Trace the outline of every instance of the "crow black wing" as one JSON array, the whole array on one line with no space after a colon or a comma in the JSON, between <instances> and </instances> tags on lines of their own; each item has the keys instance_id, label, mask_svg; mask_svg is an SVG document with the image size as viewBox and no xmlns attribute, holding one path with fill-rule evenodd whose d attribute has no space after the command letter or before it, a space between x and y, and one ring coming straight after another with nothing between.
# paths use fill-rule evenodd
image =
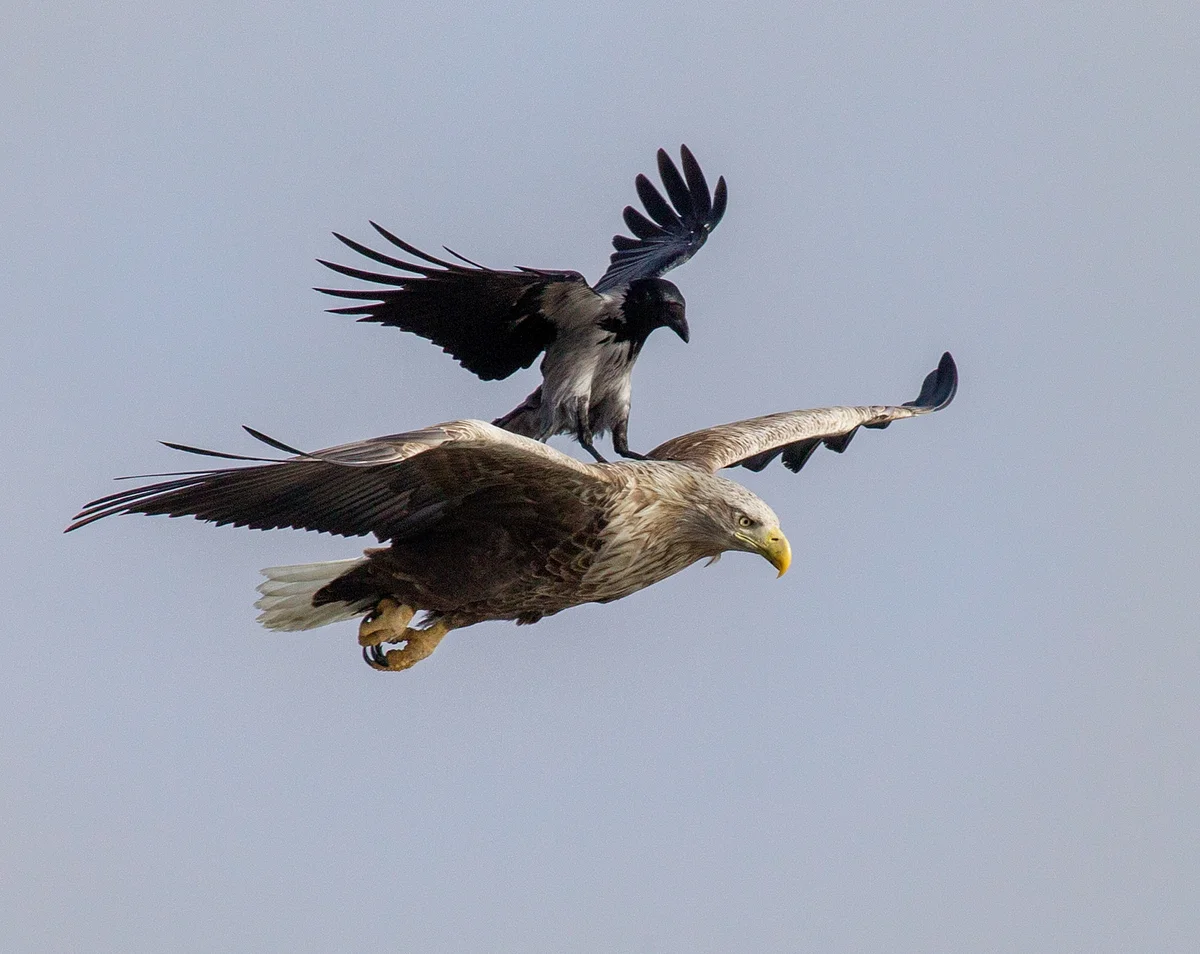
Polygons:
<instances>
[{"instance_id":1,"label":"crow black wing","mask_svg":"<svg viewBox=\"0 0 1200 954\"><path fill-rule=\"evenodd\" d=\"M522 268L511 271L493 270L457 256L464 264L440 260L414 247L375 223L370 223L383 238L421 262L403 261L335 233L340 242L366 257L399 272L387 275L321 260L321 264L345 276L387 287L362 290L315 289L325 294L367 303L329 310L335 313L361 316L358 320L396 327L432 341L485 381L504 378L531 365L554 340L560 325L571 322L570 305L596 296L579 272Z\"/></svg>"},{"instance_id":2,"label":"crow black wing","mask_svg":"<svg viewBox=\"0 0 1200 954\"><path fill-rule=\"evenodd\" d=\"M666 151L660 149L657 154L659 172L670 203L646 177L640 173L635 181L639 197L649 218L631 206L626 207L623 214L626 225L635 237L619 235L613 237L614 252L608 269L594 288L600 293L642 278L656 277L685 262L697 252L724 215L727 202L727 187L723 177L719 178L714 192L710 195L706 179L691 151L684 144L681 148L683 176Z\"/></svg>"}]
</instances>

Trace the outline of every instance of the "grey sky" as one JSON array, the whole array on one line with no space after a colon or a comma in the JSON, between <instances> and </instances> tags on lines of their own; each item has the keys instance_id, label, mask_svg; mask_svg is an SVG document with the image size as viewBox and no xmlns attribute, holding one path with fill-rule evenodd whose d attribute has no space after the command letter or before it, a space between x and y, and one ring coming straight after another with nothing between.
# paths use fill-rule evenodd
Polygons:
<instances>
[{"instance_id":1,"label":"grey sky","mask_svg":"<svg viewBox=\"0 0 1200 954\"><path fill-rule=\"evenodd\" d=\"M487 13L470 5L199 5L19 4L0 37L0 264L8 316L0 388L5 446L5 683L0 695L0 923L11 950L657 952L1193 951L1200 932L1200 758L1196 440L1200 14L1191 5L1066 4L782 4L776 7L514 4ZM779 512L796 557L782 581L762 561L734 553L613 605L580 607L528 628L494 623L451 634L432 658L407 674L375 674L360 661L350 624L289 636L262 631L251 606L260 566L353 556L366 541L214 528L188 520L118 518L62 537L67 518L120 475L192 467L157 439L248 451L243 422L301 446L320 446L510 408L533 387L532 373L485 385L425 342L323 313L318 258L341 254L329 231L365 236L369 217L426 248L445 244L483 263L602 270L636 174L683 141L730 187L729 214L699 256L672 275L688 298L692 344L656 334L638 363L630 438L635 449L704 425L792 407L909 400L945 348L958 359L963 387L946 413L859 436L844 456L819 453L799 477L778 468L739 477Z\"/></svg>"}]
</instances>

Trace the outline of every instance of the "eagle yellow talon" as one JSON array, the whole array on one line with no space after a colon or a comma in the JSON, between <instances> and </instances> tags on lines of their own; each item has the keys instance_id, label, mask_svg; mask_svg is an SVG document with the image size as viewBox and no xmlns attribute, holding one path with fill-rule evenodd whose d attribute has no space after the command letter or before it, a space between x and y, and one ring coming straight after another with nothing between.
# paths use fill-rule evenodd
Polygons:
<instances>
[{"instance_id":1,"label":"eagle yellow talon","mask_svg":"<svg viewBox=\"0 0 1200 954\"><path fill-rule=\"evenodd\" d=\"M387 640L391 642L405 642L404 646L398 649L385 651L380 648L378 643L371 645L364 645L363 656L368 665L379 671L402 671L408 669L431 654L451 627L441 620L425 629L415 629L407 628L397 638Z\"/></svg>"},{"instance_id":2,"label":"eagle yellow talon","mask_svg":"<svg viewBox=\"0 0 1200 954\"><path fill-rule=\"evenodd\" d=\"M358 639L360 646L365 647L377 646L385 642L399 642L406 638L407 627L416 611L413 607L401 604L390 598L384 598L378 603L373 611L365 617L360 624Z\"/></svg>"}]
</instances>

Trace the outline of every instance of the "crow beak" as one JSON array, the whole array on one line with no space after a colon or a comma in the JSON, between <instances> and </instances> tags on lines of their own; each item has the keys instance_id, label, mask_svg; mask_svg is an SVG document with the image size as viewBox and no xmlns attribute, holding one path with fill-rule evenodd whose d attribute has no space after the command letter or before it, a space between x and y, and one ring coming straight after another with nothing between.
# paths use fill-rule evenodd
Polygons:
<instances>
[{"instance_id":1,"label":"crow beak","mask_svg":"<svg viewBox=\"0 0 1200 954\"><path fill-rule=\"evenodd\" d=\"M667 326L677 334L685 343L689 342L689 330L687 322L682 309L676 310L672 308L670 318Z\"/></svg>"}]
</instances>

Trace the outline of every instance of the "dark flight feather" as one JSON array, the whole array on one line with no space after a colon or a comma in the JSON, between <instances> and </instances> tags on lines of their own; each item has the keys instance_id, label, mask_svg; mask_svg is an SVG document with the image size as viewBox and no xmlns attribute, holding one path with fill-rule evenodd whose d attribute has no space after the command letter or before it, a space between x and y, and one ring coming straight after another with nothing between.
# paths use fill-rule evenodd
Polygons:
<instances>
[{"instance_id":1,"label":"dark flight feather","mask_svg":"<svg viewBox=\"0 0 1200 954\"><path fill-rule=\"evenodd\" d=\"M705 177L691 152L685 144L681 149L683 176L665 150L659 149L657 156L659 172L670 203L644 175L637 176L635 183L639 198L650 218L628 205L623 213L624 222L635 237L616 235L612 241L615 251L610 258L609 268L595 286L596 291L603 292L642 278L657 277L685 262L700 248L724 215L727 201L727 187L723 177L719 178L715 191L710 195Z\"/></svg>"}]
</instances>

